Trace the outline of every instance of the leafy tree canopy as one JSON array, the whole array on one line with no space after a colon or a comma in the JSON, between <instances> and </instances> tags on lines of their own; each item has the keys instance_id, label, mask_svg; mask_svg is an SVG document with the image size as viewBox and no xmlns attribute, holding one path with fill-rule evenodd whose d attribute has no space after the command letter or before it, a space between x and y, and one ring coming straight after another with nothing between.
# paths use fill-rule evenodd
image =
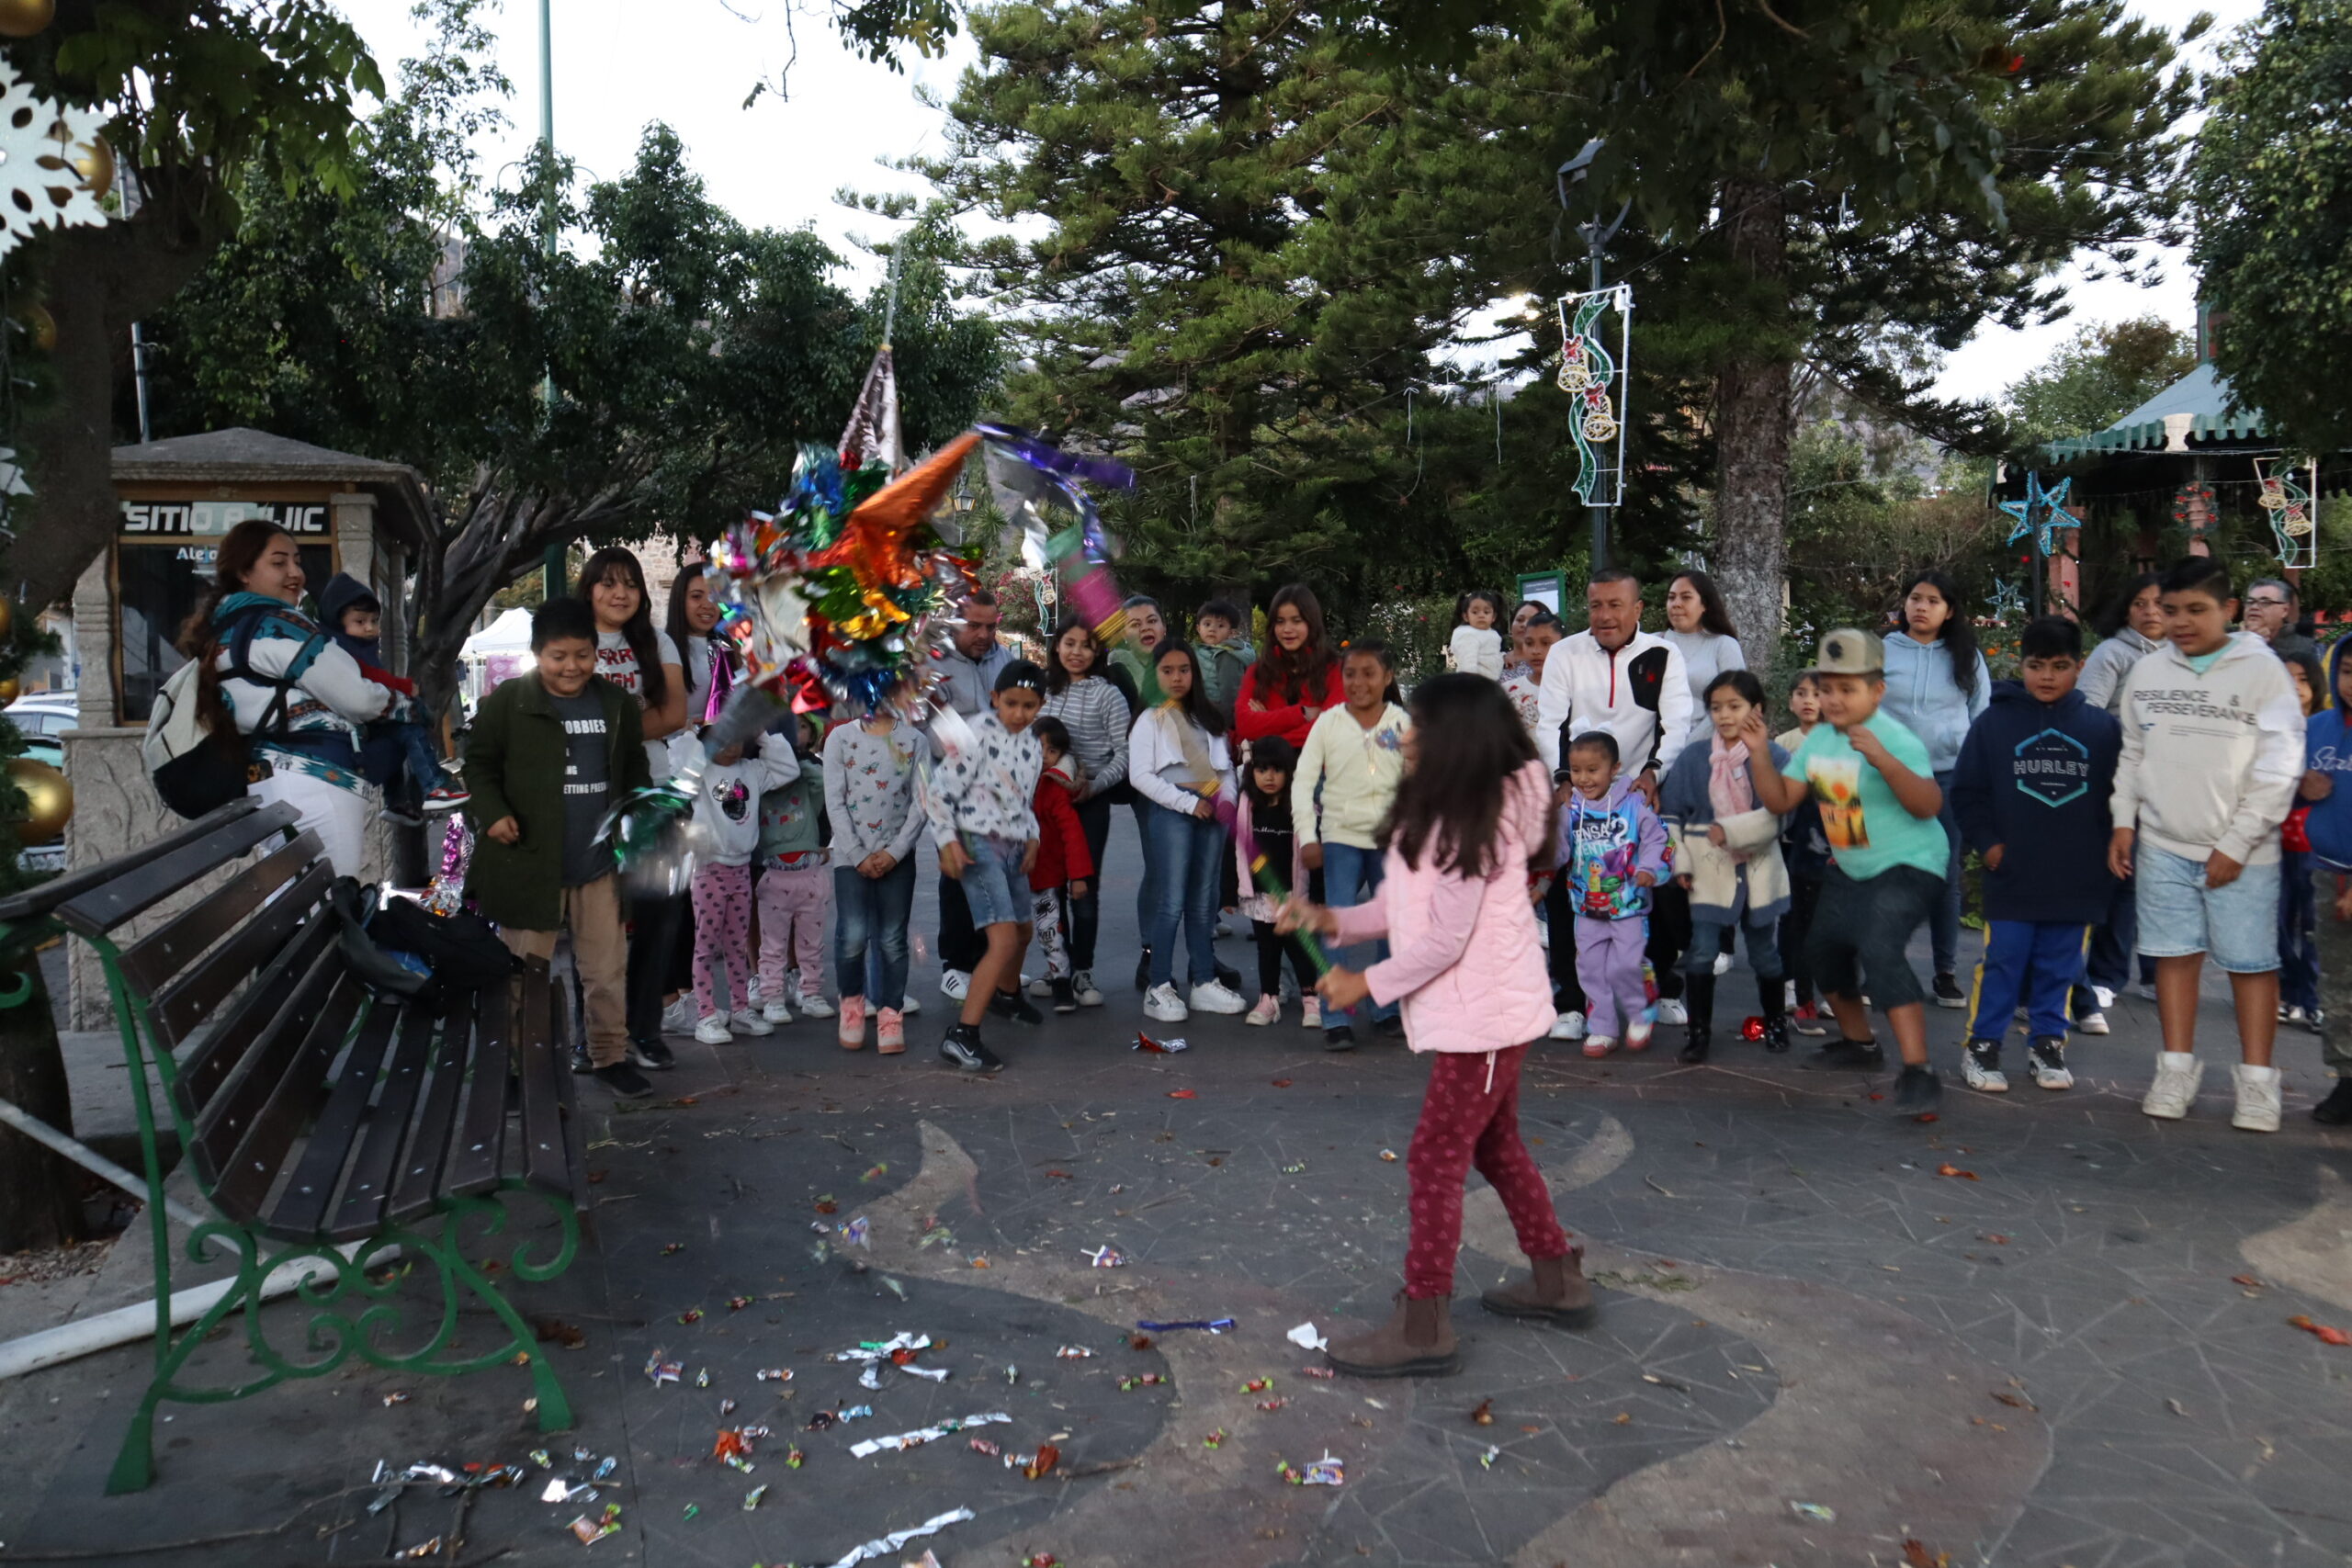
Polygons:
<instances>
[{"instance_id":1,"label":"leafy tree canopy","mask_svg":"<svg viewBox=\"0 0 2352 1568\"><path fill-rule=\"evenodd\" d=\"M2268 0L2259 17L2225 43L2221 52L2226 72L2209 84L2207 120L2199 134L2189 183L2197 218L2192 254L2210 305L2227 316L2215 332L2215 361L2246 407L2260 411L2289 446L2324 454L2352 446L2352 389L2334 368L2352 361L2352 4L2345 0Z\"/></svg>"},{"instance_id":2,"label":"leafy tree canopy","mask_svg":"<svg viewBox=\"0 0 2352 1568\"><path fill-rule=\"evenodd\" d=\"M2149 317L2084 328L2044 364L2012 385L2007 399L2016 437L2026 446L2102 430L2188 372L2195 363L2195 345L2188 334L2159 319Z\"/></svg>"}]
</instances>

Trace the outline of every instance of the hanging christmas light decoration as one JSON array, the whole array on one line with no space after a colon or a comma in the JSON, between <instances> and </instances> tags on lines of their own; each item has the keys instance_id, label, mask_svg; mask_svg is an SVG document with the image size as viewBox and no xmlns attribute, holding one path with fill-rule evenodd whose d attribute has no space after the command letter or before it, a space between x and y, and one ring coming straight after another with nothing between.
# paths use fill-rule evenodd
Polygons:
<instances>
[{"instance_id":1,"label":"hanging christmas light decoration","mask_svg":"<svg viewBox=\"0 0 2352 1568\"><path fill-rule=\"evenodd\" d=\"M1589 506L1615 506L1622 502L1624 463L1624 419L1630 346L1631 288L1623 283L1608 288L1566 296L1558 303L1564 345L1555 384L1571 398L1570 432L1577 450L1579 465L1576 489L1580 501ZM1613 310L1617 319L1613 351L1604 318Z\"/></svg>"},{"instance_id":2,"label":"hanging christmas light decoration","mask_svg":"<svg viewBox=\"0 0 2352 1568\"><path fill-rule=\"evenodd\" d=\"M2317 542L2316 517L2317 463L2310 464L2311 483L2307 486L2297 478L2300 466L2288 458L2252 458L2259 486L2256 502L2272 526L2281 565L2294 570L2316 565Z\"/></svg>"}]
</instances>

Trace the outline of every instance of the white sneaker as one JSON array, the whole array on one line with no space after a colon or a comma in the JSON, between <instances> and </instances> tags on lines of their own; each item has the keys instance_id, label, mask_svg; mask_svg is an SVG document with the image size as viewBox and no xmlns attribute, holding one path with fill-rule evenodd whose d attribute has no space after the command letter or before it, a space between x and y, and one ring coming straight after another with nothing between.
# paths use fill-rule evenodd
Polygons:
<instances>
[{"instance_id":1,"label":"white sneaker","mask_svg":"<svg viewBox=\"0 0 2352 1568\"><path fill-rule=\"evenodd\" d=\"M2117 998L2117 993L2111 988L2096 985L2090 987L2098 1010L2102 1012L2113 1007Z\"/></svg>"},{"instance_id":2,"label":"white sneaker","mask_svg":"<svg viewBox=\"0 0 2352 1568\"><path fill-rule=\"evenodd\" d=\"M1262 994L1257 1003L1250 1010L1244 1021L1247 1024L1254 1026L1270 1026L1280 1022L1281 1004L1274 996Z\"/></svg>"},{"instance_id":3,"label":"white sneaker","mask_svg":"<svg viewBox=\"0 0 2352 1568\"><path fill-rule=\"evenodd\" d=\"M2274 1134L2280 1129L2282 1073L2278 1068L2240 1064L2233 1068L2236 1101L2231 1125L2239 1130Z\"/></svg>"},{"instance_id":4,"label":"white sneaker","mask_svg":"<svg viewBox=\"0 0 2352 1568\"><path fill-rule=\"evenodd\" d=\"M1080 1007L1099 1007L1103 1005L1103 997L1091 979L1091 972L1078 972L1072 978L1073 989Z\"/></svg>"},{"instance_id":5,"label":"white sneaker","mask_svg":"<svg viewBox=\"0 0 2352 1568\"><path fill-rule=\"evenodd\" d=\"M697 1021L693 1028L694 1038L699 1043L709 1045L730 1043L733 1038L725 1015L714 1014Z\"/></svg>"},{"instance_id":6,"label":"white sneaker","mask_svg":"<svg viewBox=\"0 0 2352 1568\"><path fill-rule=\"evenodd\" d=\"M2154 1077L2140 1107L2145 1116L2176 1121L2186 1117L2196 1097L2201 1077L2202 1065L2192 1053L2165 1052L2159 1054Z\"/></svg>"},{"instance_id":7,"label":"white sneaker","mask_svg":"<svg viewBox=\"0 0 2352 1568\"><path fill-rule=\"evenodd\" d=\"M791 1022L792 1014L786 1001L780 998L763 1003L762 1015L769 1025L778 1025Z\"/></svg>"},{"instance_id":8,"label":"white sneaker","mask_svg":"<svg viewBox=\"0 0 2352 1568\"><path fill-rule=\"evenodd\" d=\"M1302 998L1302 1027L1308 1029L1318 1029L1322 1027L1320 997L1310 993Z\"/></svg>"},{"instance_id":9,"label":"white sneaker","mask_svg":"<svg viewBox=\"0 0 2352 1568\"><path fill-rule=\"evenodd\" d=\"M962 1001L967 994L970 977L967 972L953 969L944 969L938 985L941 993L952 999Z\"/></svg>"},{"instance_id":10,"label":"white sneaker","mask_svg":"<svg viewBox=\"0 0 2352 1568\"><path fill-rule=\"evenodd\" d=\"M1733 955L1726 953L1719 953L1713 962L1713 974L1719 977L1727 974L1733 966Z\"/></svg>"},{"instance_id":11,"label":"white sneaker","mask_svg":"<svg viewBox=\"0 0 2352 1568\"><path fill-rule=\"evenodd\" d=\"M900 1011L902 1017L910 1017L918 1014L922 1010L920 999L910 993L903 998Z\"/></svg>"},{"instance_id":12,"label":"white sneaker","mask_svg":"<svg viewBox=\"0 0 2352 1568\"><path fill-rule=\"evenodd\" d=\"M797 1007L802 1015L812 1018L830 1018L835 1015L836 1008L819 992L802 991L797 993Z\"/></svg>"},{"instance_id":13,"label":"white sneaker","mask_svg":"<svg viewBox=\"0 0 2352 1568\"><path fill-rule=\"evenodd\" d=\"M1570 1011L1557 1014L1548 1032L1549 1039L1563 1041L1575 1041L1583 1039L1586 1034L1586 1017L1581 1011Z\"/></svg>"},{"instance_id":14,"label":"white sneaker","mask_svg":"<svg viewBox=\"0 0 2352 1568\"><path fill-rule=\"evenodd\" d=\"M1241 996L1220 982L1213 980L1206 983L1194 985L1190 991L1189 1006L1192 1010L1213 1014L1240 1014L1247 1011L1249 1005Z\"/></svg>"},{"instance_id":15,"label":"white sneaker","mask_svg":"<svg viewBox=\"0 0 2352 1568\"><path fill-rule=\"evenodd\" d=\"M747 1007L734 1011L726 1021L730 1031L754 1036L763 1037L774 1033L774 1026L767 1021L760 1010Z\"/></svg>"},{"instance_id":16,"label":"white sneaker","mask_svg":"<svg viewBox=\"0 0 2352 1568\"><path fill-rule=\"evenodd\" d=\"M698 1018L698 1007L691 994L684 994L664 1009L660 1021L662 1033L688 1033L695 1029Z\"/></svg>"},{"instance_id":17,"label":"white sneaker","mask_svg":"<svg viewBox=\"0 0 2352 1568\"><path fill-rule=\"evenodd\" d=\"M2029 1049L2031 1074L2036 1086L2046 1090L2065 1090L2074 1085L2074 1077L2064 1064L2063 1043L2054 1040L2045 1040L2033 1043Z\"/></svg>"},{"instance_id":18,"label":"white sneaker","mask_svg":"<svg viewBox=\"0 0 2352 1568\"><path fill-rule=\"evenodd\" d=\"M1188 1018L1189 1012L1185 1001L1178 996L1173 984L1164 984L1150 988L1145 996L1144 1010L1148 1018L1159 1022L1182 1022Z\"/></svg>"},{"instance_id":19,"label":"white sneaker","mask_svg":"<svg viewBox=\"0 0 2352 1568\"><path fill-rule=\"evenodd\" d=\"M1025 988L1030 996L1043 998L1052 997L1052 984L1049 978L1039 978L1029 982Z\"/></svg>"},{"instance_id":20,"label":"white sneaker","mask_svg":"<svg viewBox=\"0 0 2352 1568\"><path fill-rule=\"evenodd\" d=\"M1687 1007L1679 998L1660 998L1657 1004L1656 1023L1659 1025L1686 1026L1688 1022Z\"/></svg>"},{"instance_id":21,"label":"white sneaker","mask_svg":"<svg viewBox=\"0 0 2352 1568\"><path fill-rule=\"evenodd\" d=\"M756 970L745 981L746 1005L750 1007L759 1007L765 998Z\"/></svg>"},{"instance_id":22,"label":"white sneaker","mask_svg":"<svg viewBox=\"0 0 2352 1568\"><path fill-rule=\"evenodd\" d=\"M2109 1022L2104 1012L2096 1010L2084 1014L2074 1021L2074 1032L2092 1036L2105 1036L2111 1032Z\"/></svg>"},{"instance_id":23,"label":"white sneaker","mask_svg":"<svg viewBox=\"0 0 2352 1568\"><path fill-rule=\"evenodd\" d=\"M1973 1047L1964 1047L1962 1055L1963 1081L1973 1089L1991 1093L2006 1093L2009 1087L2006 1074L1998 1067L1999 1051L1996 1042L1988 1050L1982 1052Z\"/></svg>"}]
</instances>

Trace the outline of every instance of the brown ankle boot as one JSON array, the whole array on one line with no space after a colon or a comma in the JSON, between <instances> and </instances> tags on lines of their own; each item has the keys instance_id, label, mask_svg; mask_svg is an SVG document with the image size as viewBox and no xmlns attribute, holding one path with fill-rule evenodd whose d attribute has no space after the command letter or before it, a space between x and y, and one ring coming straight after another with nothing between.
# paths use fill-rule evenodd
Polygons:
<instances>
[{"instance_id":1,"label":"brown ankle boot","mask_svg":"<svg viewBox=\"0 0 2352 1568\"><path fill-rule=\"evenodd\" d=\"M1456 1374L1460 1370L1459 1346L1450 1322L1450 1297L1414 1299L1398 1292L1396 1309L1385 1325L1368 1334L1332 1343L1327 1353L1333 1370L1354 1376L1378 1378Z\"/></svg>"},{"instance_id":2,"label":"brown ankle boot","mask_svg":"<svg viewBox=\"0 0 2352 1568\"><path fill-rule=\"evenodd\" d=\"M1480 1299L1487 1310L1505 1316L1544 1320L1566 1327L1586 1327L1597 1321L1598 1310L1591 1288L1581 1273L1579 1254L1573 1250L1561 1258L1531 1260L1532 1271L1531 1279L1485 1292Z\"/></svg>"}]
</instances>

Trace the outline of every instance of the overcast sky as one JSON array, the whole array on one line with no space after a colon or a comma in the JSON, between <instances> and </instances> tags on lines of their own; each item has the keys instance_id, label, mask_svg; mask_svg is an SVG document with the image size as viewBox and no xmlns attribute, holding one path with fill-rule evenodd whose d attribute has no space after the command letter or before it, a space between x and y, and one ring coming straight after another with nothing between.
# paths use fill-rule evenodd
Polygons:
<instances>
[{"instance_id":1,"label":"overcast sky","mask_svg":"<svg viewBox=\"0 0 2352 1568\"><path fill-rule=\"evenodd\" d=\"M918 100L919 86L944 100L973 51L961 39L944 59L914 62L904 75L852 58L816 14L831 7L802 0L786 99L768 95L746 111L742 100L763 76L773 83L794 51L781 0L552 0L557 144L597 177L614 177L628 169L644 125L659 118L676 130L716 200L753 227L813 227L869 277L879 270L852 244L854 235L881 236L893 225L835 205L837 188L921 193L926 183L884 166L891 159L942 151L944 115ZM2074 317L2052 328L1984 334L1951 359L1940 389L1952 396L1991 396L2086 323L2155 314L2188 327L2193 322L2194 284L2184 264L2173 262L2160 286L2145 289L2116 282L2075 285ZM501 62L517 88L512 128L488 159L492 171L519 156L537 132L539 96L537 0L506 0L500 17ZM342 0L390 76L421 41L405 0ZM2134 0L2133 11L2177 28L2199 9L2214 11L2224 29L2256 14L2259 0Z\"/></svg>"}]
</instances>

